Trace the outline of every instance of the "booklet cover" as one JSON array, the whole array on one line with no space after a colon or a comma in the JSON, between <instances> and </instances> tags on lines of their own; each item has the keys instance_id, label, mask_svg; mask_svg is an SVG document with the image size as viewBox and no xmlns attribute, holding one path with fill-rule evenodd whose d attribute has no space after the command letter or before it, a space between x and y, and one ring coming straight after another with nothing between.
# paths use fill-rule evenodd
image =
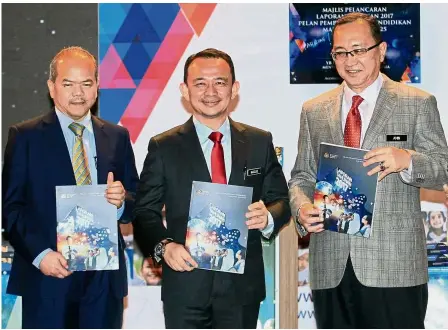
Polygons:
<instances>
[{"instance_id":1,"label":"booklet cover","mask_svg":"<svg viewBox=\"0 0 448 330\"><path fill-rule=\"evenodd\" d=\"M74 271L115 270L119 269L118 245L117 207L108 202L104 196L107 185L85 185L83 186L56 186L56 193L57 217L57 250L68 260L69 270Z\"/></svg>"},{"instance_id":2,"label":"booklet cover","mask_svg":"<svg viewBox=\"0 0 448 330\"><path fill-rule=\"evenodd\" d=\"M253 187L248 187L193 181L190 205L189 220L187 225L186 248L198 264L200 269L238 273L243 275L244 271L247 244L248 230L245 216L252 201Z\"/></svg>"},{"instance_id":3,"label":"booklet cover","mask_svg":"<svg viewBox=\"0 0 448 330\"><path fill-rule=\"evenodd\" d=\"M378 165L375 164L365 168L362 164L364 155L369 151L367 150L359 149L325 143L321 143L317 179L314 195L314 205L318 206L323 212L324 228L335 232L364 237L368 238L372 234L373 222L373 213L375 205L375 199L377 184L378 174L370 176L366 175L368 171Z\"/></svg>"}]
</instances>

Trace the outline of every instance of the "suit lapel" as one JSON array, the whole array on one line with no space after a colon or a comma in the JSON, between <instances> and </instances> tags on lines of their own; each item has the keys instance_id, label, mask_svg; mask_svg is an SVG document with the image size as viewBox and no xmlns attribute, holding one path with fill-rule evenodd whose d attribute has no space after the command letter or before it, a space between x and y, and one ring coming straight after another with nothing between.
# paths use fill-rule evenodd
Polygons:
<instances>
[{"instance_id":1,"label":"suit lapel","mask_svg":"<svg viewBox=\"0 0 448 330\"><path fill-rule=\"evenodd\" d=\"M327 112L329 115L328 119L330 128L331 135L333 140L333 143L339 145L344 145L344 141L342 127L341 115L342 105L343 89L343 85L341 85L335 89L333 93L330 97L328 103L326 104Z\"/></svg>"},{"instance_id":2,"label":"suit lapel","mask_svg":"<svg viewBox=\"0 0 448 330\"><path fill-rule=\"evenodd\" d=\"M393 92L394 88L395 88L393 83L387 76L383 75L384 82L379 94L375 107L373 114L368 127L366 133L362 146L363 149L371 149L375 146L375 142L380 134L384 131L384 127L388 121L392 114L396 105L396 99Z\"/></svg>"},{"instance_id":3,"label":"suit lapel","mask_svg":"<svg viewBox=\"0 0 448 330\"><path fill-rule=\"evenodd\" d=\"M70 156L60 124L55 111L52 111L42 119L43 126L42 127L43 134L45 155L43 159L47 160L48 169L52 168L55 170L50 170L51 175L48 177L58 185L76 185L76 182L71 161Z\"/></svg>"},{"instance_id":4,"label":"suit lapel","mask_svg":"<svg viewBox=\"0 0 448 330\"><path fill-rule=\"evenodd\" d=\"M96 116L92 116L92 124L94 133L96 148L96 156L97 154L96 164L91 164L92 168L92 165L96 165L97 171L97 184L105 184L107 181L107 167L110 162L108 158L111 155L108 151L108 136L105 130L104 125Z\"/></svg>"},{"instance_id":5,"label":"suit lapel","mask_svg":"<svg viewBox=\"0 0 448 330\"><path fill-rule=\"evenodd\" d=\"M243 171L246 166L247 168L247 154L248 156L247 147L248 145L246 137L244 133L245 129L242 125L234 121L229 118L231 131L231 137L232 159L232 165L231 172L228 184L237 185L244 185L244 178Z\"/></svg>"},{"instance_id":6,"label":"suit lapel","mask_svg":"<svg viewBox=\"0 0 448 330\"><path fill-rule=\"evenodd\" d=\"M180 146L180 155L182 155L179 160L182 163L186 162L190 165L193 180L205 182L211 182L211 178L204 155L195 129L192 116L180 129L179 132L182 140Z\"/></svg>"}]
</instances>

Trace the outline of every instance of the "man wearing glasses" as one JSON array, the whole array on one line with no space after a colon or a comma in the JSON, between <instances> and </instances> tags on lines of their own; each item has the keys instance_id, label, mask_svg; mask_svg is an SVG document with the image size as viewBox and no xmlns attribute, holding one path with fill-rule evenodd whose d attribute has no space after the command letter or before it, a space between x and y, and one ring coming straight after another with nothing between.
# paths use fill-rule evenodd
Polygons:
<instances>
[{"instance_id":1,"label":"man wearing glasses","mask_svg":"<svg viewBox=\"0 0 448 330\"><path fill-rule=\"evenodd\" d=\"M442 184L448 182L448 149L434 96L410 86L394 82L379 71L386 54L387 44L382 41L379 24L374 17L360 13L352 13L340 18L336 23L333 32L333 46L331 54L338 72L344 81L340 86L305 103L301 116L298 154L289 184L291 209L296 216L297 228L301 236L311 233L310 244L310 280L318 328L423 328L428 296L427 282L428 278L424 229L420 214L420 188L425 188L442 190ZM324 230L319 208L312 205L320 143L324 142L369 150L364 160L364 165L377 164L368 174L373 175L380 173L370 239Z\"/></svg>"}]
</instances>

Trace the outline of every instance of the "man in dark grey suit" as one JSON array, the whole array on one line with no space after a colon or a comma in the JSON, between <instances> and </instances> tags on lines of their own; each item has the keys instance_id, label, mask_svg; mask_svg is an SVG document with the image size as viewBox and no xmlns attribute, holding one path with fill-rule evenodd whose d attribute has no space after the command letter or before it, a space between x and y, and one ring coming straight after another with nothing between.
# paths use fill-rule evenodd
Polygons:
<instances>
[{"instance_id":1,"label":"man in dark grey suit","mask_svg":"<svg viewBox=\"0 0 448 330\"><path fill-rule=\"evenodd\" d=\"M297 159L291 174L290 186L290 202L300 236L312 232L310 243L310 283L314 299L316 321L319 328L423 328L427 304L427 283L428 279L425 237L420 212L420 188L425 188L442 190L443 183L448 182L448 149L434 96L413 87L395 82L379 72L386 53L387 45L381 38L380 26L374 17L359 13L351 13L338 20L334 28L332 56L339 74L345 80L342 85L305 103L301 116ZM320 142L324 142L371 150L366 154L364 165L377 164L368 174L373 175L380 172L375 206L371 237L367 238L341 234L324 230L319 209L312 204Z\"/></svg>"}]
</instances>

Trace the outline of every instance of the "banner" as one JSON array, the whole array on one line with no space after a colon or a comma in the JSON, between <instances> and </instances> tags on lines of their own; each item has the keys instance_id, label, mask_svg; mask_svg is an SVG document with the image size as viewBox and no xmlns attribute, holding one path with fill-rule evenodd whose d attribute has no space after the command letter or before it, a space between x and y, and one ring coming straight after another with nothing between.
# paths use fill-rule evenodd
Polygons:
<instances>
[{"instance_id":1,"label":"banner","mask_svg":"<svg viewBox=\"0 0 448 330\"><path fill-rule=\"evenodd\" d=\"M333 27L339 18L349 13L359 12L375 16L380 24L383 39L388 45L385 62L382 71L393 80L407 82L421 82L420 67L421 62L420 49L420 4L377 3L373 4L346 4L298 3L289 5L289 23L290 29L289 33L290 55L290 84L307 84L340 83L341 79L337 73L330 54L332 47L332 33Z\"/></svg>"}]
</instances>

